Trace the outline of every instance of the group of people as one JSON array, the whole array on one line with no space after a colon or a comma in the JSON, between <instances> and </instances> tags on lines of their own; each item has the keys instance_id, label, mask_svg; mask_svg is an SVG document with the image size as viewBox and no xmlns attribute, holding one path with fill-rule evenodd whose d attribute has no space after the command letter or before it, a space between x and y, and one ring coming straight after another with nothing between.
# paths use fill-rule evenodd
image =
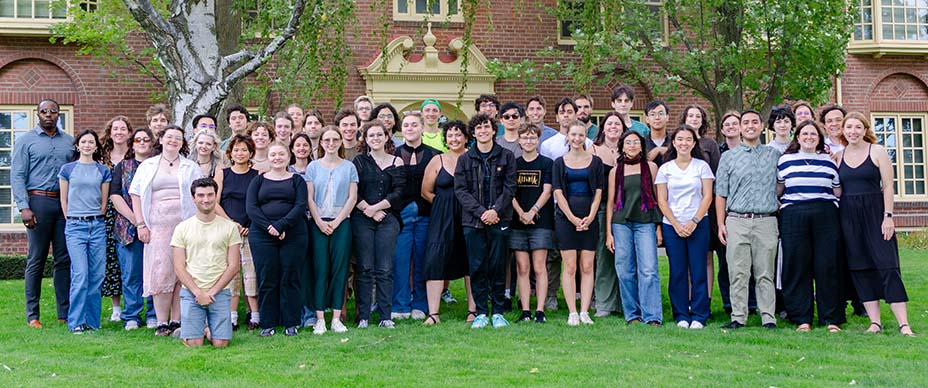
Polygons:
<instances>
[{"instance_id":1,"label":"group of people","mask_svg":"<svg viewBox=\"0 0 928 388\"><path fill-rule=\"evenodd\" d=\"M887 151L877 143L867 116L832 105L816 113L807 102L775 107L766 121L758 111L728 112L721 118L721 146L704 108L690 104L671 125L669 106L659 99L644 105L644 124L630 118L634 89L623 85L612 92L611 111L597 125L591 121L593 99L584 94L555 103L556 129L545 125L546 101L534 96L523 105L483 94L475 102L476 113L467 123L443 118L441 102L426 98L418 111L402 112L364 96L336 114L330 126L320 112L291 105L268 121L250 121L246 108L232 105L224 114L232 135L223 140L217 133L218 118L207 114L194 117L192 132L174 125L164 104L148 109L146 126L135 128L124 115L112 118L101 131L81 130L72 137L57 128L59 104L49 99L38 103L38 126L16 139L12 169L13 194L30 239L25 288L28 325L39 327L40 281L50 244L53 248L58 318L77 334L100 328L102 296L113 297L113 320L123 320L127 331L145 324L159 336L178 335L190 346L199 346L207 335L214 346L226 346L239 325L239 300L244 293L247 328L272 337L280 327L290 337L306 326L316 334L347 331L347 290L354 291L356 327L394 328L395 320L413 318L427 325L441 324L440 303L453 301L447 281L464 278L471 328L504 327L516 293L520 321L546 322L545 312L558 308L557 290L562 287L570 326L594 323L593 318L621 312L628 324L664 324L657 246L665 246L670 274L667 290L675 325L699 330L707 325L718 254L718 283L731 330L745 326L749 310L758 309L764 328L777 328L777 318L789 319L801 331L812 330L815 307L819 324L836 333L846 321L846 301L863 303L858 313L871 318L870 332L882 331L879 300L889 303L901 334L914 335L908 323L893 222L893 169ZM773 136L761 144L766 129Z\"/></svg>"}]
</instances>

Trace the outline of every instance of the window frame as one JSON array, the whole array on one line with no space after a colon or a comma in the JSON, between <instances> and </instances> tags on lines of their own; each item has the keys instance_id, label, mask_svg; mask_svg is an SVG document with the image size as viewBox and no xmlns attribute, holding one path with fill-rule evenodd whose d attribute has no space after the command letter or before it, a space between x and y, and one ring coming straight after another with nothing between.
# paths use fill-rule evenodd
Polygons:
<instances>
[{"instance_id":1,"label":"window frame","mask_svg":"<svg viewBox=\"0 0 928 388\"><path fill-rule=\"evenodd\" d=\"M905 55L928 55L928 31L925 40L910 40L886 39L883 35L883 0L856 0L853 9L856 15L852 24L853 29L848 45L848 54L871 54L875 59L890 54ZM863 38L863 31L866 26L871 27L871 39L856 39L857 28L861 28L861 37ZM870 23L863 23L863 8L870 8ZM916 26L916 35L918 31L918 21L916 16L916 21L912 23L903 22L899 23L893 21L892 25L900 25L908 27L913 24ZM916 11L923 9L928 10L928 1L925 1L925 7L913 7ZM899 8L906 9L911 7L906 6L898 7L891 5L886 5L891 9ZM921 25L928 29L928 21ZM869 7L864 3L870 1Z\"/></svg>"},{"instance_id":2,"label":"window frame","mask_svg":"<svg viewBox=\"0 0 928 388\"><path fill-rule=\"evenodd\" d=\"M660 7L661 20L662 24L662 45L667 46L669 43L669 19L663 8L665 1L661 0L642 0L647 5ZM577 45L577 41L571 37L562 35L563 25L564 21L558 17L556 33L558 45L571 46ZM563 1L569 1L574 2L583 0L557 0L558 5ZM605 21L600 19L600 23L605 29Z\"/></svg>"},{"instance_id":3,"label":"window frame","mask_svg":"<svg viewBox=\"0 0 928 388\"><path fill-rule=\"evenodd\" d=\"M36 11L36 0L30 0L32 4L32 17L18 16L19 1L13 0L13 16L4 17L0 17L0 35L37 36L47 36L51 35L50 28L52 25L71 19L67 14L67 10L74 4L87 4L87 6L96 10L99 6L99 0L66 0L64 10L63 8L64 16L56 17L54 14L55 11L54 0L49 0L49 8L48 17L38 17L35 15Z\"/></svg>"},{"instance_id":4,"label":"window frame","mask_svg":"<svg viewBox=\"0 0 928 388\"><path fill-rule=\"evenodd\" d=\"M37 107L34 105L19 105L12 104L8 105L0 105L0 113L14 113L26 112L26 131L20 131L16 128L0 129L0 132L6 132L10 133L10 147L0 146L0 151L6 152L10 152L10 164L12 164L12 157L16 136L21 133L34 129L37 121ZM8 224L5 219L0 219L0 232L7 231L25 231L24 225L20 222L16 222L19 211L13 199L12 190L12 175L11 166L0 166L0 170L10 171L10 184L6 185L0 185L0 189L10 189L10 203L0 203L0 208L10 208L10 221ZM63 123L64 128L61 129L66 133L73 136L74 116L74 105L59 105L59 112L64 114L64 119L59 121L59 127Z\"/></svg>"},{"instance_id":5,"label":"window frame","mask_svg":"<svg viewBox=\"0 0 928 388\"><path fill-rule=\"evenodd\" d=\"M461 5L461 0L457 0L457 13L453 15L449 15L449 0L426 0L429 1L435 1L439 3L439 14L423 13L415 13L415 0L393 0L392 3L394 21L429 22L438 22L463 23L464 21ZM407 3L407 12L401 13L399 9L399 2L404 1Z\"/></svg>"},{"instance_id":6,"label":"window frame","mask_svg":"<svg viewBox=\"0 0 928 388\"><path fill-rule=\"evenodd\" d=\"M922 112L871 112L871 124L874 132L877 136L878 144L885 148L896 157L893 163L894 177L894 199L899 200L923 200L928 199L928 186L923 194L905 194L905 182L921 182L925 183L928 178L928 113ZM902 123L903 119L916 119L921 120L922 147L913 146L905 147L903 137L907 134L916 132L903 132ZM891 119L895 121L893 134L894 144L891 148L887 146L883 140L885 136L889 136L888 131L876 132L877 120L884 120ZM922 150L922 162L904 162L905 150L918 150ZM906 167L920 168L922 173L922 179L916 178L914 172L912 178L905 178L905 171Z\"/></svg>"}]
</instances>

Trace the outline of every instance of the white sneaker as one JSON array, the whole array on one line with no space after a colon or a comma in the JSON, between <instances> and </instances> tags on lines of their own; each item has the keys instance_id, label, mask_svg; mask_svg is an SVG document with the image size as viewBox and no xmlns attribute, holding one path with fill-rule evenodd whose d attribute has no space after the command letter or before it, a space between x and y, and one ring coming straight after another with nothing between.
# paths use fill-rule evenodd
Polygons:
<instances>
[{"instance_id":1,"label":"white sneaker","mask_svg":"<svg viewBox=\"0 0 928 388\"><path fill-rule=\"evenodd\" d=\"M331 330L336 333L344 333L348 331L347 327L337 318L334 318L331 323Z\"/></svg>"},{"instance_id":2,"label":"white sneaker","mask_svg":"<svg viewBox=\"0 0 928 388\"><path fill-rule=\"evenodd\" d=\"M128 331L135 330L139 328L139 324L137 321L132 320L128 321L127 321L124 327L125 330Z\"/></svg>"},{"instance_id":3,"label":"white sneaker","mask_svg":"<svg viewBox=\"0 0 928 388\"><path fill-rule=\"evenodd\" d=\"M149 329L155 329L158 327L158 323L156 319L148 319L146 322L146 327Z\"/></svg>"},{"instance_id":4,"label":"white sneaker","mask_svg":"<svg viewBox=\"0 0 928 388\"><path fill-rule=\"evenodd\" d=\"M594 316L600 318L607 317L611 315L611 312L606 310L597 310Z\"/></svg>"},{"instance_id":5,"label":"white sneaker","mask_svg":"<svg viewBox=\"0 0 928 388\"><path fill-rule=\"evenodd\" d=\"M679 328L686 329L690 327L690 323L684 320L682 320L676 323Z\"/></svg>"},{"instance_id":6,"label":"white sneaker","mask_svg":"<svg viewBox=\"0 0 928 388\"><path fill-rule=\"evenodd\" d=\"M313 334L316 335L321 335L325 334L327 330L325 324L324 320L319 320L315 325L313 328Z\"/></svg>"},{"instance_id":7,"label":"white sneaker","mask_svg":"<svg viewBox=\"0 0 928 388\"><path fill-rule=\"evenodd\" d=\"M111 322L117 322L121 320L120 316L121 314L121 309L118 307L114 307L111 314L110 319Z\"/></svg>"},{"instance_id":8,"label":"white sneaker","mask_svg":"<svg viewBox=\"0 0 928 388\"><path fill-rule=\"evenodd\" d=\"M579 315L579 319L581 323L586 324L594 324L594 322L591 318L588 312L581 312Z\"/></svg>"},{"instance_id":9,"label":"white sneaker","mask_svg":"<svg viewBox=\"0 0 928 388\"><path fill-rule=\"evenodd\" d=\"M408 319L411 317L411 313L402 313L392 312L391 315L391 320L395 320L393 321Z\"/></svg>"},{"instance_id":10,"label":"white sneaker","mask_svg":"<svg viewBox=\"0 0 928 388\"><path fill-rule=\"evenodd\" d=\"M704 325L698 321L694 321L690 324L689 329L703 329L704 327Z\"/></svg>"},{"instance_id":11,"label":"white sneaker","mask_svg":"<svg viewBox=\"0 0 928 388\"><path fill-rule=\"evenodd\" d=\"M417 320L422 320L426 319L427 315L424 311L413 309L410 315L412 319Z\"/></svg>"},{"instance_id":12,"label":"white sneaker","mask_svg":"<svg viewBox=\"0 0 928 388\"><path fill-rule=\"evenodd\" d=\"M369 323L368 320L360 320L357 327L359 329L363 329L368 328Z\"/></svg>"},{"instance_id":13,"label":"white sneaker","mask_svg":"<svg viewBox=\"0 0 928 388\"><path fill-rule=\"evenodd\" d=\"M579 314L575 313L570 313L567 320L567 324L570 326L579 326L580 322L580 318Z\"/></svg>"}]
</instances>

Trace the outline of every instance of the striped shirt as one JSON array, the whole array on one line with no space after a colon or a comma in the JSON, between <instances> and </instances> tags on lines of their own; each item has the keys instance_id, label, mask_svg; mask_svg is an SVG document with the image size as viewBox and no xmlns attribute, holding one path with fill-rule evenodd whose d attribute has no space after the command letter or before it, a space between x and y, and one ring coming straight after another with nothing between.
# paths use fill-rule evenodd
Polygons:
<instances>
[{"instance_id":1,"label":"striped shirt","mask_svg":"<svg viewBox=\"0 0 928 388\"><path fill-rule=\"evenodd\" d=\"M838 202L833 189L841 187L836 166L827 154L814 154L799 152L791 154L785 154L779 158L777 177L777 183L786 185L781 199L781 209L791 204L815 201L831 201L838 207Z\"/></svg>"}]
</instances>

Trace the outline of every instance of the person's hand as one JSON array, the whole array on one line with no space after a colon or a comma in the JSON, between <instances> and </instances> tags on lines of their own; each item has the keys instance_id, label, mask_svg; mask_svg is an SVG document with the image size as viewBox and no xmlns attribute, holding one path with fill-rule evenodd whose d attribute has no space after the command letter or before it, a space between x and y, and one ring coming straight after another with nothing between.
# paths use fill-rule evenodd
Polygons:
<instances>
[{"instance_id":1,"label":"person's hand","mask_svg":"<svg viewBox=\"0 0 928 388\"><path fill-rule=\"evenodd\" d=\"M522 213L519 217L521 222L526 225L533 225L534 223L534 218L536 213L533 208L532 210L527 211Z\"/></svg>"},{"instance_id":2,"label":"person's hand","mask_svg":"<svg viewBox=\"0 0 928 388\"><path fill-rule=\"evenodd\" d=\"M894 234L894 228L895 230L893 219L890 217L884 217L881 227L883 238L887 241L891 239Z\"/></svg>"},{"instance_id":3,"label":"person's hand","mask_svg":"<svg viewBox=\"0 0 928 388\"><path fill-rule=\"evenodd\" d=\"M498 214L495 209L491 209L484 212L481 216L481 221L487 225L494 225L499 222L499 218Z\"/></svg>"},{"instance_id":4,"label":"person's hand","mask_svg":"<svg viewBox=\"0 0 928 388\"><path fill-rule=\"evenodd\" d=\"M614 242L614 238L611 234L607 234L605 242L605 245L609 251L614 253L615 251Z\"/></svg>"},{"instance_id":5,"label":"person's hand","mask_svg":"<svg viewBox=\"0 0 928 388\"><path fill-rule=\"evenodd\" d=\"M376 214L381 211L377 209L376 209L372 206L367 206L363 212L363 214L369 218L375 219Z\"/></svg>"},{"instance_id":6,"label":"person's hand","mask_svg":"<svg viewBox=\"0 0 928 388\"><path fill-rule=\"evenodd\" d=\"M657 227L656 230L656 238L657 246L659 246L663 245L663 234L662 229L661 227Z\"/></svg>"},{"instance_id":7,"label":"person's hand","mask_svg":"<svg viewBox=\"0 0 928 388\"><path fill-rule=\"evenodd\" d=\"M197 290L195 294L195 299L196 303L202 306L207 306L215 301L214 297L207 292L201 290Z\"/></svg>"},{"instance_id":8,"label":"person's hand","mask_svg":"<svg viewBox=\"0 0 928 388\"><path fill-rule=\"evenodd\" d=\"M282 232L278 237L279 240L284 240L286 237L286 232Z\"/></svg>"},{"instance_id":9,"label":"person's hand","mask_svg":"<svg viewBox=\"0 0 928 388\"><path fill-rule=\"evenodd\" d=\"M592 223L595 219L596 216L595 214L596 213L588 215L588 216L581 219L581 223L583 227L582 231L583 230L589 230L589 228Z\"/></svg>"},{"instance_id":10,"label":"person's hand","mask_svg":"<svg viewBox=\"0 0 928 388\"><path fill-rule=\"evenodd\" d=\"M144 244L148 244L150 241L151 236L150 235L150 230L146 227L139 227L141 228L137 228L137 235L140 241Z\"/></svg>"},{"instance_id":11,"label":"person's hand","mask_svg":"<svg viewBox=\"0 0 928 388\"><path fill-rule=\"evenodd\" d=\"M724 223L720 223L718 227L718 236L721 244L727 246L727 229Z\"/></svg>"},{"instance_id":12,"label":"person's hand","mask_svg":"<svg viewBox=\"0 0 928 388\"><path fill-rule=\"evenodd\" d=\"M677 221L677 223L672 224L674 230L679 237L684 238L688 237L689 233L683 225L680 225Z\"/></svg>"},{"instance_id":13,"label":"person's hand","mask_svg":"<svg viewBox=\"0 0 928 388\"><path fill-rule=\"evenodd\" d=\"M691 220L684 225L684 228L687 232L687 236L692 235L698 225L694 222Z\"/></svg>"},{"instance_id":14,"label":"person's hand","mask_svg":"<svg viewBox=\"0 0 928 388\"><path fill-rule=\"evenodd\" d=\"M382 222L385 218L387 214L385 211L381 210L380 210L376 212L372 218L377 222Z\"/></svg>"},{"instance_id":15,"label":"person's hand","mask_svg":"<svg viewBox=\"0 0 928 388\"><path fill-rule=\"evenodd\" d=\"M37 221L34 213L31 209L27 208L28 209L22 209L21 214L22 222L26 228L31 229L35 228Z\"/></svg>"},{"instance_id":16,"label":"person's hand","mask_svg":"<svg viewBox=\"0 0 928 388\"><path fill-rule=\"evenodd\" d=\"M273 225L269 225L267 229L267 232L272 236L278 237L280 234L280 233Z\"/></svg>"}]
</instances>

